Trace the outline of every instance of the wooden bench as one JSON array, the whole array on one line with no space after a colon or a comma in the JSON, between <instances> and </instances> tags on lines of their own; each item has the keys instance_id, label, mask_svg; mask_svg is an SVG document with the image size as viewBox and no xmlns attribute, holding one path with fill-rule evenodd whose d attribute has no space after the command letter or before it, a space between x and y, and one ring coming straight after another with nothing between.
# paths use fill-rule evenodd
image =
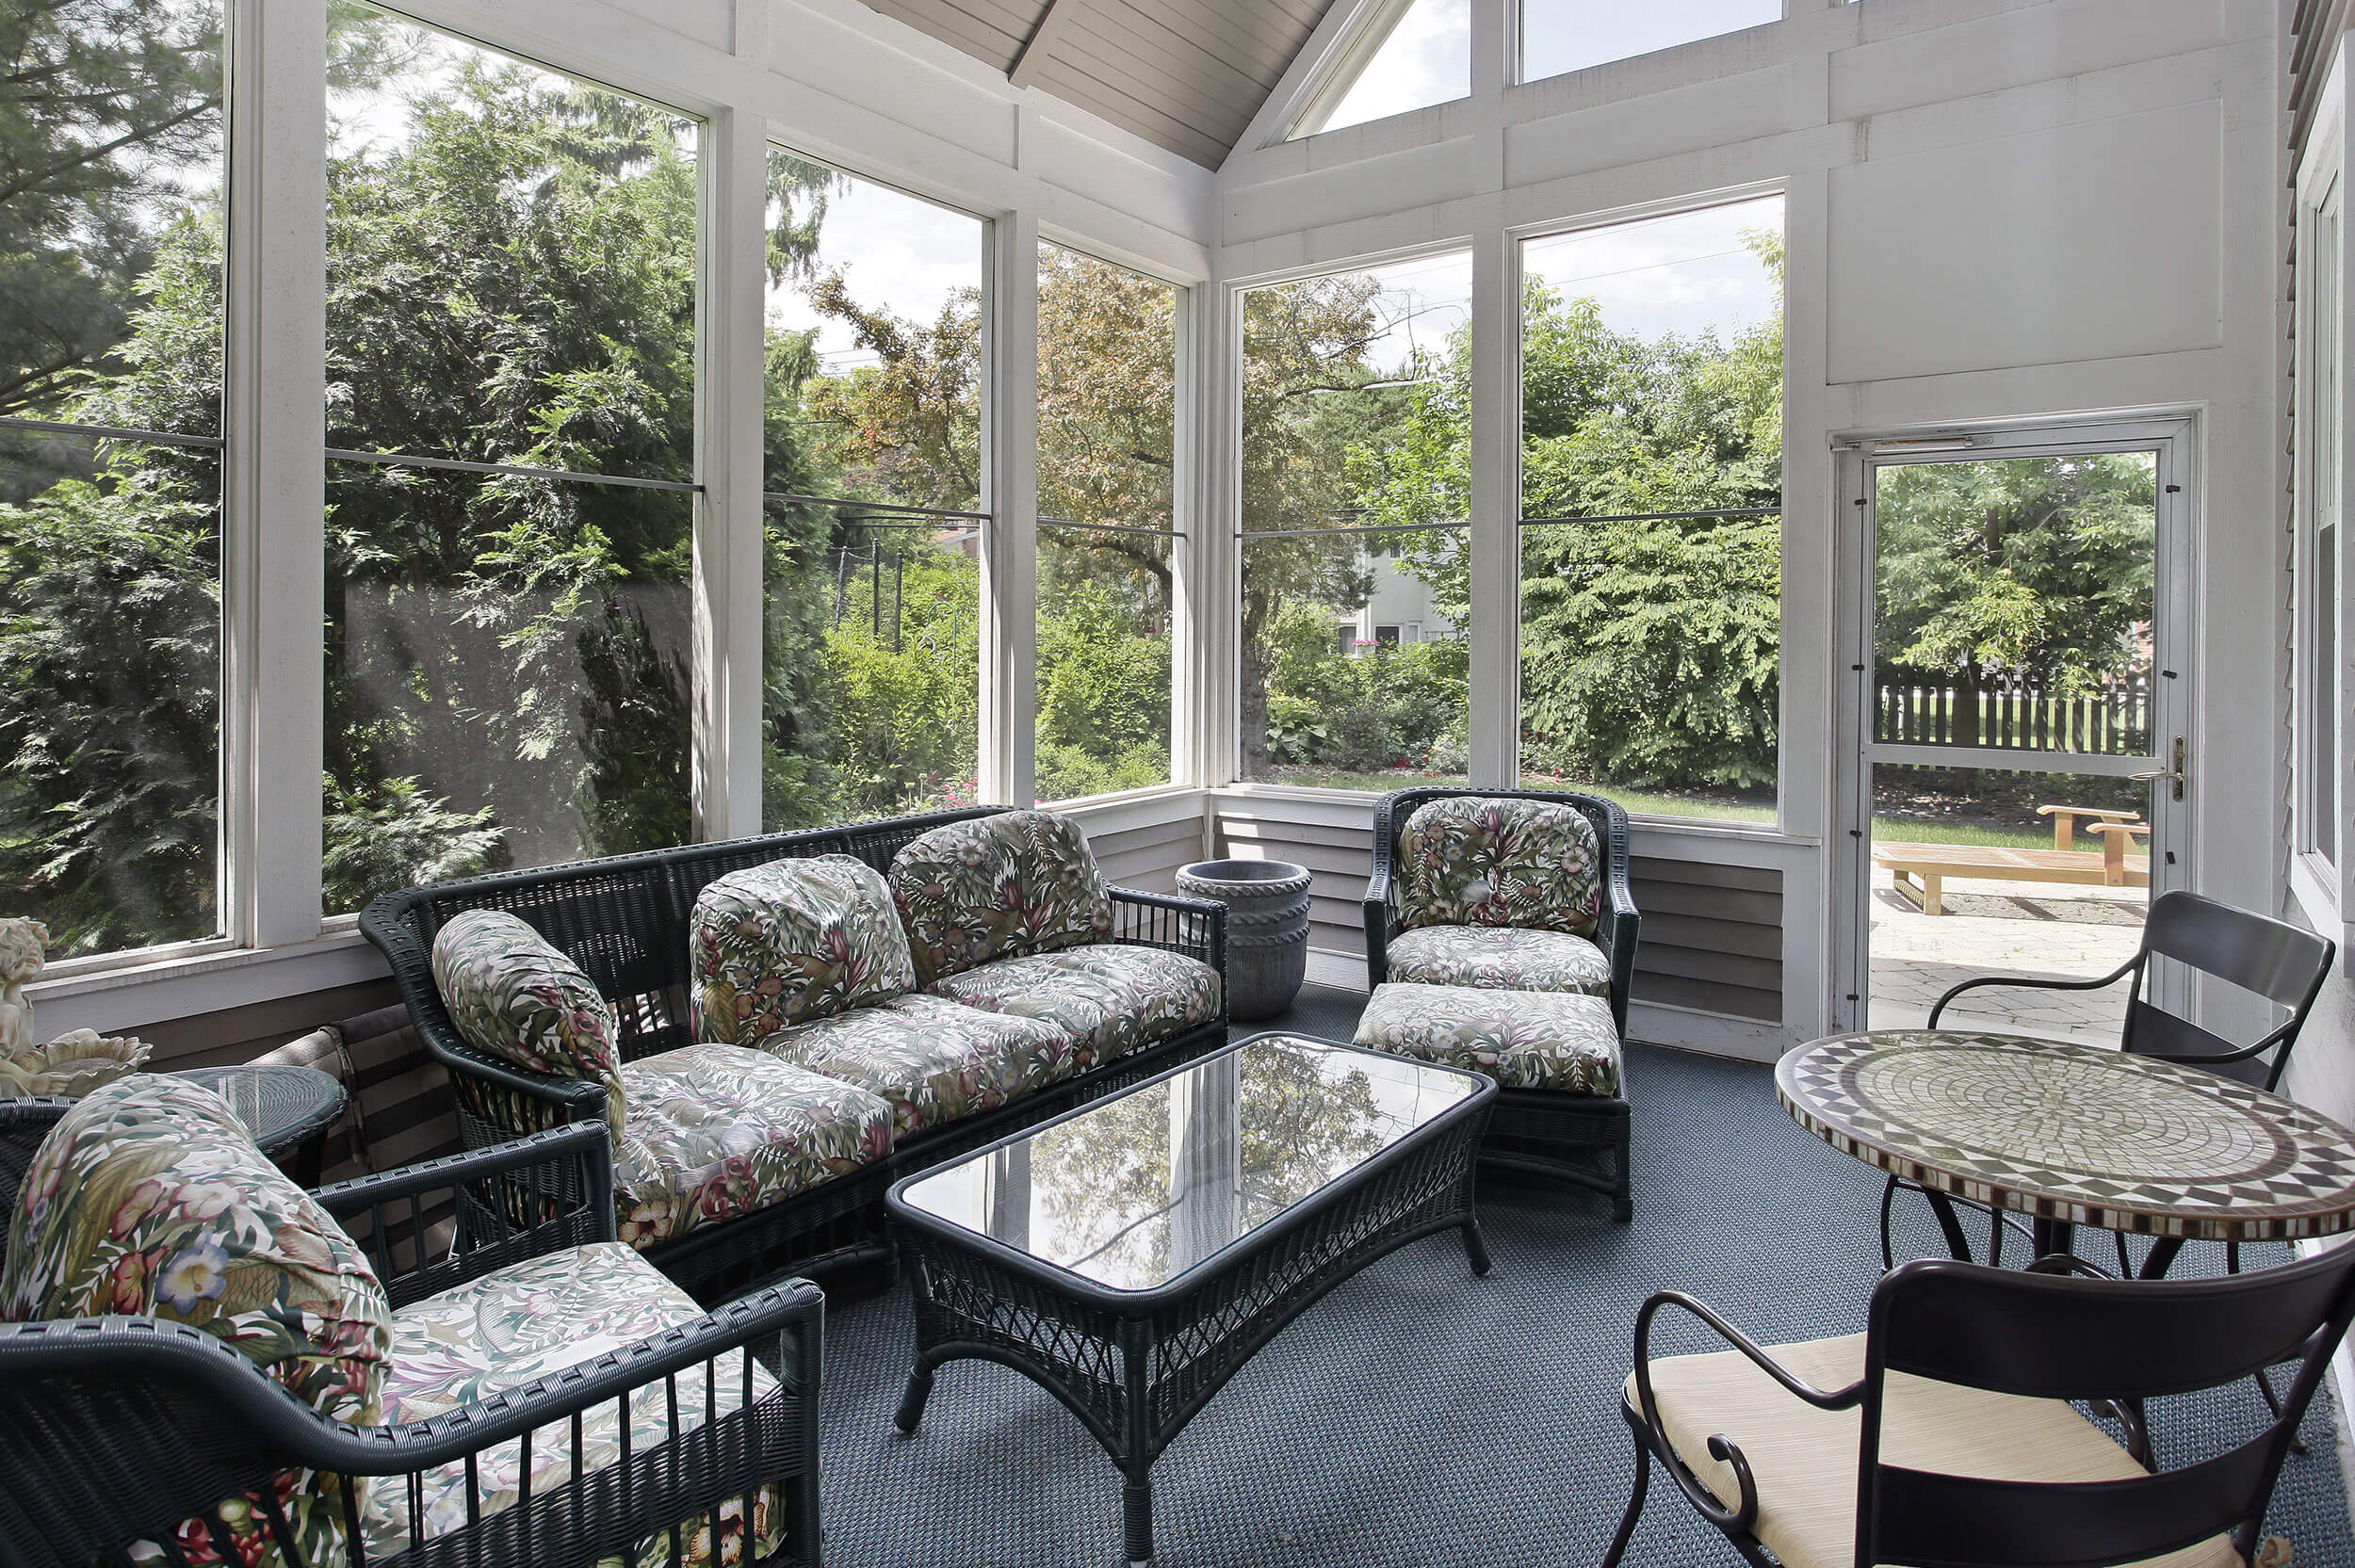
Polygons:
<instances>
[{"instance_id":1,"label":"wooden bench","mask_svg":"<svg viewBox=\"0 0 2355 1568\"><path fill-rule=\"evenodd\" d=\"M2114 823L2140 824L2142 819L2137 811L2086 807L2061 804L2043 804L2037 807L2038 814L2051 818L2054 830L2054 849L2073 850L2076 819L2081 816L2097 818L2098 822L2088 828L2088 832L2101 832L2103 825Z\"/></svg>"},{"instance_id":2,"label":"wooden bench","mask_svg":"<svg viewBox=\"0 0 2355 1568\"><path fill-rule=\"evenodd\" d=\"M1942 913L1942 881L1948 877L2029 882L2149 887L2150 856L2126 852L2135 834L2149 832L2147 824L2104 821L2089 828L2104 840L2102 851L2013 849L1993 847L1892 842L1875 845L1874 865L1892 872L1894 884L1931 916Z\"/></svg>"}]
</instances>

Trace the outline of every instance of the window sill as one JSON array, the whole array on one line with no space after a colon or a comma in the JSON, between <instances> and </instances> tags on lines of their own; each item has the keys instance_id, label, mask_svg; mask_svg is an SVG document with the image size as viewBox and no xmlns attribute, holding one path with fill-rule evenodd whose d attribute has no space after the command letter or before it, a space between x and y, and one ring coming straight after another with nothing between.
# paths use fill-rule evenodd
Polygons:
<instances>
[{"instance_id":1,"label":"window sill","mask_svg":"<svg viewBox=\"0 0 2355 1568\"><path fill-rule=\"evenodd\" d=\"M238 948L167 956L135 955L133 961L36 982L26 991L40 1016L39 1029L49 1038L79 1026L115 1032L307 993L386 978L386 963L348 917L329 922L316 940L264 948Z\"/></svg>"},{"instance_id":2,"label":"window sill","mask_svg":"<svg viewBox=\"0 0 2355 1568\"><path fill-rule=\"evenodd\" d=\"M2331 881L2326 880L2327 864L2319 864L2308 854L2294 850L2290 857L2288 881L2290 900L2295 912L2318 934L2335 938L2343 923Z\"/></svg>"}]
</instances>

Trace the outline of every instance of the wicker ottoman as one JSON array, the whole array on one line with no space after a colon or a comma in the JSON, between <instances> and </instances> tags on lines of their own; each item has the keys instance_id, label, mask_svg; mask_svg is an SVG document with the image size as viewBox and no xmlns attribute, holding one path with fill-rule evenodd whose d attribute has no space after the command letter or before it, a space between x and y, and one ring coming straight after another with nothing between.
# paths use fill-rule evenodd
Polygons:
<instances>
[{"instance_id":1,"label":"wicker ottoman","mask_svg":"<svg viewBox=\"0 0 2355 1568\"><path fill-rule=\"evenodd\" d=\"M1392 982L1376 987L1362 1016L1355 1042L1357 1045L1480 1073L1497 1081L1501 1091L1482 1148L1482 1162L1564 1179L1610 1196L1616 1220L1632 1220L1629 1171L1630 1112L1623 1092L1621 1043L1607 998L1584 994Z\"/></svg>"}]
</instances>

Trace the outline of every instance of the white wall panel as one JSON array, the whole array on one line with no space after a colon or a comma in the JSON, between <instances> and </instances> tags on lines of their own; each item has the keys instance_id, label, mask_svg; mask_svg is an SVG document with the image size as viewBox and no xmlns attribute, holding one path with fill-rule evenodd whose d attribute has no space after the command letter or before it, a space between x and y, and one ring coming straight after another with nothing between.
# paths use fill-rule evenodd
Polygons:
<instances>
[{"instance_id":1,"label":"white wall panel","mask_svg":"<svg viewBox=\"0 0 2355 1568\"><path fill-rule=\"evenodd\" d=\"M1780 133L1795 126L1791 69L1780 67L1509 126L1504 131L1507 181L1514 185L1524 185Z\"/></svg>"},{"instance_id":2,"label":"white wall panel","mask_svg":"<svg viewBox=\"0 0 2355 1568\"><path fill-rule=\"evenodd\" d=\"M1862 381L2214 348L2221 341L2221 278L2217 224L2221 105L2210 102L1834 170L1830 183L1828 378L1834 382Z\"/></svg>"},{"instance_id":3,"label":"white wall panel","mask_svg":"<svg viewBox=\"0 0 2355 1568\"><path fill-rule=\"evenodd\" d=\"M1831 56L1829 112L1834 119L1857 119L1922 105L1999 91L2026 80L2064 79L2123 63L2185 54L2219 45L2231 38L2225 0L2137 0L2133 24L2120 26L2115 0L2062 0L2022 14L1993 16L1861 45Z\"/></svg>"}]
</instances>

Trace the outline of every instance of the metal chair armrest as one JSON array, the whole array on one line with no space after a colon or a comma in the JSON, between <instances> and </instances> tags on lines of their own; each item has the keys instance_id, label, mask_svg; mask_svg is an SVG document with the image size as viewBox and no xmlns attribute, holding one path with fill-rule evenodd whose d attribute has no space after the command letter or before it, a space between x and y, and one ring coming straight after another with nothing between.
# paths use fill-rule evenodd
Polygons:
<instances>
[{"instance_id":1,"label":"metal chair armrest","mask_svg":"<svg viewBox=\"0 0 2355 1568\"><path fill-rule=\"evenodd\" d=\"M2118 969L2096 978L2073 980L2030 977L1994 976L1978 977L1960 982L1943 994L1930 1010L1926 1026L1936 1028L1945 1008L1961 994L1974 989L1996 986L2076 991L2096 990L2114 983L2136 970L2143 957L2138 953Z\"/></svg>"},{"instance_id":2,"label":"metal chair armrest","mask_svg":"<svg viewBox=\"0 0 2355 1568\"><path fill-rule=\"evenodd\" d=\"M1661 1421L1650 1378L1649 1336L1653 1320L1662 1308L1675 1306L1696 1317L1791 1394L1814 1407L1828 1411L1845 1410L1860 1404L1866 1386L1864 1379L1841 1390L1820 1391L1796 1377L1706 1304L1683 1293L1670 1290L1653 1293L1640 1308L1634 1333L1634 1377L1639 1413L1652 1448L1665 1460L1674 1460L1674 1448ZM1729 1531L1746 1532L1755 1525L1759 1501L1752 1474L1741 1447L1723 1434L1713 1434L1708 1442L1711 1455L1733 1470L1739 1491L1739 1502L1730 1510L1690 1477L1681 1463L1668 1463L1665 1467L1690 1503L1711 1522Z\"/></svg>"}]
</instances>

